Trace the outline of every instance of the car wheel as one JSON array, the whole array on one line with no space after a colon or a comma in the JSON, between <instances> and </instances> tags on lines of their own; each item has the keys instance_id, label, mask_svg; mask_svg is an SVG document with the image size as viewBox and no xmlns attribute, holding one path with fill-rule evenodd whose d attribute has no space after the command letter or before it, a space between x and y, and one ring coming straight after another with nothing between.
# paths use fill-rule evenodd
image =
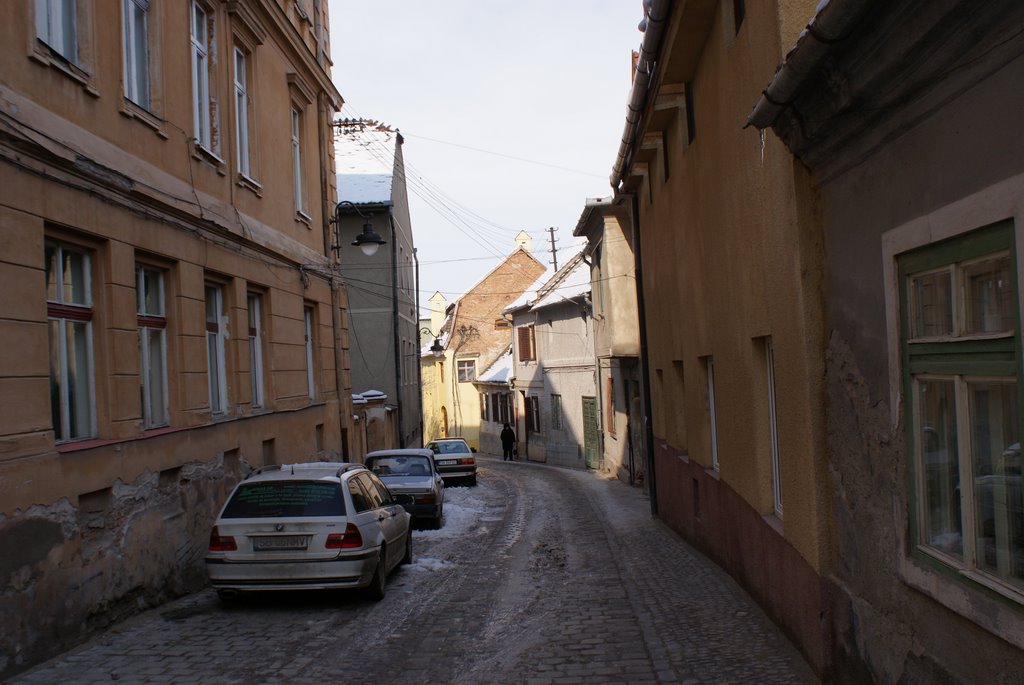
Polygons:
<instances>
[{"instance_id":1,"label":"car wheel","mask_svg":"<svg viewBox=\"0 0 1024 685\"><path fill-rule=\"evenodd\" d=\"M386 550L382 544L375 571L369 586L366 588L366 593L369 598L375 601L379 601L384 598L387 572L386 569Z\"/></svg>"},{"instance_id":2,"label":"car wheel","mask_svg":"<svg viewBox=\"0 0 1024 685\"><path fill-rule=\"evenodd\" d=\"M239 598L239 593L232 590L222 590L217 590L217 595L220 601L224 604L233 604L237 602Z\"/></svg>"},{"instance_id":3,"label":"car wheel","mask_svg":"<svg viewBox=\"0 0 1024 685\"><path fill-rule=\"evenodd\" d=\"M471 486L475 486L477 483L477 477L474 473L474 475L470 476L468 480L468 484Z\"/></svg>"},{"instance_id":4,"label":"car wheel","mask_svg":"<svg viewBox=\"0 0 1024 685\"><path fill-rule=\"evenodd\" d=\"M431 521L431 528L436 530L442 528L443 510Z\"/></svg>"},{"instance_id":5,"label":"car wheel","mask_svg":"<svg viewBox=\"0 0 1024 685\"><path fill-rule=\"evenodd\" d=\"M403 565L407 565L413 563L412 538L412 531L410 529L406 537L406 544L405 553L400 563Z\"/></svg>"}]
</instances>

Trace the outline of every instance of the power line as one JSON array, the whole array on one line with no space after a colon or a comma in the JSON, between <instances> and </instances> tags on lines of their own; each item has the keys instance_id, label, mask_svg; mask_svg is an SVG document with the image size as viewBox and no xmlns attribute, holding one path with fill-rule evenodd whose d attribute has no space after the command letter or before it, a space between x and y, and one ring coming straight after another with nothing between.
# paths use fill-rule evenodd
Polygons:
<instances>
[{"instance_id":1,"label":"power line","mask_svg":"<svg viewBox=\"0 0 1024 685\"><path fill-rule=\"evenodd\" d=\"M411 134L403 132L403 136L418 138L441 144L452 146L476 152L514 160L526 163L552 168L577 174L589 176L597 178L605 178L604 175L562 166L554 164L494 151L487 150L466 145L415 134Z\"/></svg>"}]
</instances>

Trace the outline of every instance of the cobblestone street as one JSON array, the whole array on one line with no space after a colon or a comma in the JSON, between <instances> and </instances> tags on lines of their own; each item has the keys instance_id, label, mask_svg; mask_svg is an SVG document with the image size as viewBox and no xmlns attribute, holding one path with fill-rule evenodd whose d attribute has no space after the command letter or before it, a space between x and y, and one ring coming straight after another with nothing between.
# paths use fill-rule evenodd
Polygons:
<instances>
[{"instance_id":1,"label":"cobblestone street","mask_svg":"<svg viewBox=\"0 0 1024 685\"><path fill-rule=\"evenodd\" d=\"M446 494L446 522L442 530L414 532L415 564L398 569L390 578L385 599L375 604L356 594L263 595L223 606L211 590L189 596L125 622L72 651L13 678L18 685L46 683L526 683L530 685L584 683L815 683L816 679L798 653L744 592L725 574L650 515L643 491L585 473L484 457L477 488L450 487Z\"/></svg>"}]
</instances>

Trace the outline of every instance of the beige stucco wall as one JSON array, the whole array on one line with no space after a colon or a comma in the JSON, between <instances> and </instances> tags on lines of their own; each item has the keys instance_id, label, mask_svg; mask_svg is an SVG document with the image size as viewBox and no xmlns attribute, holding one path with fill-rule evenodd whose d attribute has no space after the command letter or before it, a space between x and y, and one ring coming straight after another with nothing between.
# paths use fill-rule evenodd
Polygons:
<instances>
[{"instance_id":1,"label":"beige stucco wall","mask_svg":"<svg viewBox=\"0 0 1024 685\"><path fill-rule=\"evenodd\" d=\"M654 435L706 467L712 467L702 358L713 354L721 478L757 511L772 517L773 506L768 418L768 396L763 339L769 335L773 344L784 516L776 524L814 569L822 567L827 516L821 487L823 430L821 410L822 342L820 291L820 248L808 207L801 205L803 176L781 143L767 137L763 150L757 130L741 130L742 122L782 56L776 19L794 11L805 19L812 17L813 2L779 4L751 3L741 31L733 37L722 3L692 78L695 106L695 139L687 145L684 111L667 126L668 178L662 158L652 155L647 175L638 190L651 371L665 380L653 386ZM671 427L682 417L686 431Z\"/></svg>"}]
</instances>

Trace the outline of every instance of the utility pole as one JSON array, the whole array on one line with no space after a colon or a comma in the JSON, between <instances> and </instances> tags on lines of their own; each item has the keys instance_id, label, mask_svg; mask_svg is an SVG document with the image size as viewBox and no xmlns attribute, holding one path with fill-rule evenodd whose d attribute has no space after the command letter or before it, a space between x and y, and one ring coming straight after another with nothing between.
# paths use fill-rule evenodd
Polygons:
<instances>
[{"instance_id":1,"label":"utility pole","mask_svg":"<svg viewBox=\"0 0 1024 685\"><path fill-rule=\"evenodd\" d=\"M554 233L556 229L554 227L550 227L546 230L549 232L550 236L551 249L549 251L552 255L552 263L555 271L557 272L558 268L557 259L557 249L555 243L557 242L554 237Z\"/></svg>"}]
</instances>

